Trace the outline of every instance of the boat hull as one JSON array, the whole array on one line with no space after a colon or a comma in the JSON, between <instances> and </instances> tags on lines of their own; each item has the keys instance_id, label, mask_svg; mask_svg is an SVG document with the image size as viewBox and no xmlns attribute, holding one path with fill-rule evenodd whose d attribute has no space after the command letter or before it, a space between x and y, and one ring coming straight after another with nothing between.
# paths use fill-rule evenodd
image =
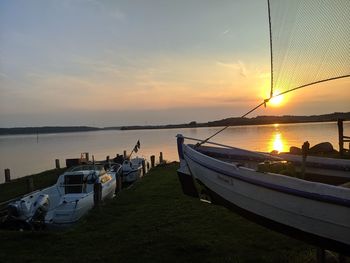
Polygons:
<instances>
[{"instance_id":1,"label":"boat hull","mask_svg":"<svg viewBox=\"0 0 350 263\"><path fill-rule=\"evenodd\" d=\"M123 175L123 182L126 183L130 183L134 182L140 178L141 176L141 169L142 169L141 167L137 169L128 170L130 171L125 171Z\"/></svg>"},{"instance_id":2,"label":"boat hull","mask_svg":"<svg viewBox=\"0 0 350 263\"><path fill-rule=\"evenodd\" d=\"M82 217L87 214L87 212L93 208L94 204L94 192L83 194L72 194L63 196L61 202L60 200L60 205L53 209L51 215L49 212L46 217L46 221L48 224L61 225L70 225L76 223ZM102 184L102 191L101 200L110 199L114 196L116 186L116 179L114 178L105 184Z\"/></svg>"},{"instance_id":3,"label":"boat hull","mask_svg":"<svg viewBox=\"0 0 350 263\"><path fill-rule=\"evenodd\" d=\"M122 165L123 179L122 178L123 183L132 183L136 181L141 178L142 172L142 162L145 160L142 158L136 157L130 160L125 160Z\"/></svg>"},{"instance_id":4,"label":"boat hull","mask_svg":"<svg viewBox=\"0 0 350 263\"><path fill-rule=\"evenodd\" d=\"M188 145L182 144L179 148L179 152L181 167L179 171L180 182L184 183L183 189L192 184L188 177L192 177L192 181L197 180L207 188L215 202L244 211L249 214L279 226L285 226L285 229L292 229L299 233L310 236L314 240L318 240L335 250L349 251L350 245L350 190L345 188L310 182L277 174L261 173L254 170L221 161L200 153ZM187 170L182 168L188 166Z\"/></svg>"},{"instance_id":5,"label":"boat hull","mask_svg":"<svg viewBox=\"0 0 350 263\"><path fill-rule=\"evenodd\" d=\"M52 210L52 215L48 214L46 218L47 220L47 224L59 226L57 225L68 225L76 223L79 219L87 213L94 205L93 193L90 193L83 197L76 197L73 195L69 197L65 195L64 199L59 206Z\"/></svg>"}]
</instances>

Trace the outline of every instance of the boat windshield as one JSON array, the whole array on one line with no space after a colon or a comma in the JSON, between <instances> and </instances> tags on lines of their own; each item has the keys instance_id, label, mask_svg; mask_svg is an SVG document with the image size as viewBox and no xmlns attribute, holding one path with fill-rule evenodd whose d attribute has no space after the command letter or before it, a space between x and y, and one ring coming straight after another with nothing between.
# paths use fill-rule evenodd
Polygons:
<instances>
[{"instance_id":1,"label":"boat windshield","mask_svg":"<svg viewBox=\"0 0 350 263\"><path fill-rule=\"evenodd\" d=\"M63 185L65 189L65 193L67 194L74 193L82 193L83 189L84 175L83 173L75 173L71 174L69 173L64 176L64 183Z\"/></svg>"},{"instance_id":2,"label":"boat windshield","mask_svg":"<svg viewBox=\"0 0 350 263\"><path fill-rule=\"evenodd\" d=\"M97 176L101 176L105 174L106 172L106 171L102 165L79 165L81 166L76 166L71 168L69 171L70 172L88 171L95 171L95 172Z\"/></svg>"}]
</instances>

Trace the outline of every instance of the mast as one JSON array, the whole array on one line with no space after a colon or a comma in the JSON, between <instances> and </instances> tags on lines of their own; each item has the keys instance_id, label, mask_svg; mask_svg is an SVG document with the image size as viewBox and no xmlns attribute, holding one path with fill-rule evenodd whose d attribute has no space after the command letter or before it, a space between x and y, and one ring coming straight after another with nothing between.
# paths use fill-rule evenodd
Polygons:
<instances>
[{"instance_id":1,"label":"mast","mask_svg":"<svg viewBox=\"0 0 350 263\"><path fill-rule=\"evenodd\" d=\"M270 2L271 1L267 0L268 8L269 27L270 47L270 61L271 77L271 81L270 79L271 85L270 94L270 98L272 98L273 94L273 61L272 44L272 37L271 20L270 3Z\"/></svg>"}]
</instances>

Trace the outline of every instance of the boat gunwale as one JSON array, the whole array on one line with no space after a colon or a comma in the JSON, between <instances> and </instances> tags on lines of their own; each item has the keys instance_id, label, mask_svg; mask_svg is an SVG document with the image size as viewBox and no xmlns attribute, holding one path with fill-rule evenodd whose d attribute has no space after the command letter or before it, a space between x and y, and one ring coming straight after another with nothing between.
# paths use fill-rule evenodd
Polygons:
<instances>
[{"instance_id":1,"label":"boat gunwale","mask_svg":"<svg viewBox=\"0 0 350 263\"><path fill-rule=\"evenodd\" d=\"M317 201L325 202L342 206L349 207L350 209L350 199L346 199L334 196L315 193L299 190L292 188L280 185L274 184L260 180L245 177L236 173L217 168L209 164L199 160L195 157L190 155L184 151L184 155L196 163L208 169L213 171L235 179L266 188L272 190L291 195L309 199ZM199 154L205 156L214 160L219 161L219 160L204 154L191 148L189 145L185 145L190 149ZM233 164L229 164L233 167L240 168ZM292 179L299 180L296 177ZM257 171L253 170L252 171L259 173ZM277 174L281 176L283 175Z\"/></svg>"}]
</instances>

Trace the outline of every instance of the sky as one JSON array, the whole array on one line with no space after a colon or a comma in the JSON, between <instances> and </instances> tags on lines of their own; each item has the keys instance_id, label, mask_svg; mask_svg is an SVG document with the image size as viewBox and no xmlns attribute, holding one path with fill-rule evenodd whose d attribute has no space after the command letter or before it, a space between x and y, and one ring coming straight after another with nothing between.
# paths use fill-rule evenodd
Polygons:
<instances>
[{"instance_id":1,"label":"sky","mask_svg":"<svg viewBox=\"0 0 350 263\"><path fill-rule=\"evenodd\" d=\"M204 0L104 0L2 0L0 4L0 127L46 126L63 125L86 125L100 127L130 125L149 125L177 123L202 122L241 116L269 95L270 64L268 20L266 0L222 0L218 1ZM307 115L349 111L350 83L349 78L298 91L285 98L280 107L270 106L260 109L251 115Z\"/></svg>"}]
</instances>

